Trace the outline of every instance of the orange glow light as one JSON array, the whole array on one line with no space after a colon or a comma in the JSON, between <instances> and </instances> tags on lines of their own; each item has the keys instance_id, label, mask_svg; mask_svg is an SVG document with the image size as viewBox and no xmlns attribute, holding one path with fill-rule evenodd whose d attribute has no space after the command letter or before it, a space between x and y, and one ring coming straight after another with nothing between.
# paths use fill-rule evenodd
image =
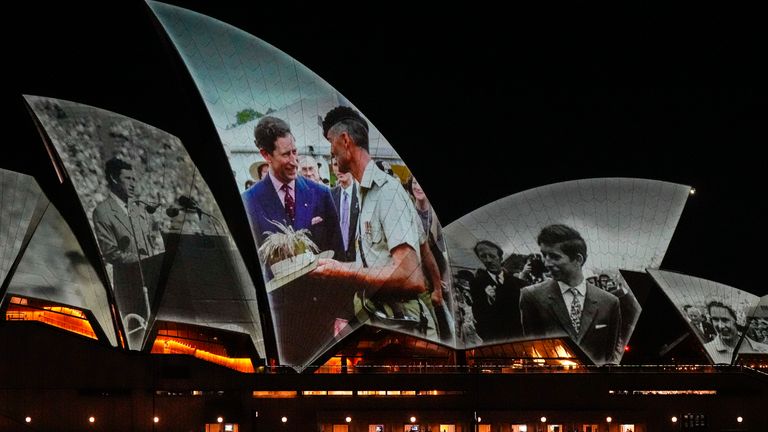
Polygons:
<instances>
[{"instance_id":1,"label":"orange glow light","mask_svg":"<svg viewBox=\"0 0 768 432\"><path fill-rule=\"evenodd\" d=\"M37 321L49 325L93 339L98 339L84 312L77 309L61 306L50 306L34 307L29 305L28 299L17 297L12 297L5 316L6 321Z\"/></svg>"},{"instance_id":2,"label":"orange glow light","mask_svg":"<svg viewBox=\"0 0 768 432\"><path fill-rule=\"evenodd\" d=\"M191 355L202 360L217 364L244 373L256 373L250 358L232 358L225 355L215 354L197 347L195 341L189 340L180 340L165 336L158 336L155 340L152 348L151 353L156 354L180 354ZM221 346L220 350L226 355L226 351Z\"/></svg>"}]
</instances>

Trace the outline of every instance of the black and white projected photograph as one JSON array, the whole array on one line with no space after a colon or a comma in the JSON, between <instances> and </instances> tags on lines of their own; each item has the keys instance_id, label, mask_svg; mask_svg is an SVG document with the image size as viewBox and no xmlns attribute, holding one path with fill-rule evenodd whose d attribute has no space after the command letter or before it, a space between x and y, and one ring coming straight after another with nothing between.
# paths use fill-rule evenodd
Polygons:
<instances>
[{"instance_id":1,"label":"black and white projected photograph","mask_svg":"<svg viewBox=\"0 0 768 432\"><path fill-rule=\"evenodd\" d=\"M721 283L673 272L658 270L649 270L650 274L679 311L690 329L691 333L703 346L707 354L715 364L734 364L739 354L768 355L768 315L765 306L768 302L753 294Z\"/></svg>"},{"instance_id":2,"label":"black and white projected photograph","mask_svg":"<svg viewBox=\"0 0 768 432\"><path fill-rule=\"evenodd\" d=\"M457 288L465 292L459 298L470 304L458 323L466 346L472 346L543 338L570 337L597 364L619 363L642 310L640 303L619 270L643 271L660 265L689 193L689 187L659 181L619 178L578 180L539 187L504 198L481 208L448 225L445 234Z\"/></svg>"},{"instance_id":3,"label":"black and white projected photograph","mask_svg":"<svg viewBox=\"0 0 768 432\"><path fill-rule=\"evenodd\" d=\"M56 208L48 204L43 215L26 247L8 286L7 296L16 296L41 300L90 312L104 335L112 346L117 346L116 334L111 315L107 292L81 248L75 236Z\"/></svg>"},{"instance_id":4,"label":"black and white projected photograph","mask_svg":"<svg viewBox=\"0 0 768 432\"><path fill-rule=\"evenodd\" d=\"M422 188L392 146L360 111L325 81L296 60L266 42L225 23L185 9L156 2L148 2L182 58L202 96L234 173L233 184L240 190L259 253L282 362L302 368L361 325L370 324L453 346L455 342L454 306L447 255L441 225Z\"/></svg>"},{"instance_id":5,"label":"black and white projected photograph","mask_svg":"<svg viewBox=\"0 0 768 432\"><path fill-rule=\"evenodd\" d=\"M258 351L263 353L263 342L254 287L212 195L180 141L174 136L136 120L114 113L78 103L28 95L26 99L48 137L56 155L54 163L59 164L73 185L92 228L120 315L122 327L130 350L149 348L149 332L156 320L190 323L248 334Z\"/></svg>"},{"instance_id":6,"label":"black and white projected photograph","mask_svg":"<svg viewBox=\"0 0 768 432\"><path fill-rule=\"evenodd\" d=\"M48 203L47 199L33 178L26 175L4 169L0 169L0 228L0 284L4 285L7 276L22 249L22 245L29 240ZM0 295L4 294L0 290Z\"/></svg>"}]
</instances>

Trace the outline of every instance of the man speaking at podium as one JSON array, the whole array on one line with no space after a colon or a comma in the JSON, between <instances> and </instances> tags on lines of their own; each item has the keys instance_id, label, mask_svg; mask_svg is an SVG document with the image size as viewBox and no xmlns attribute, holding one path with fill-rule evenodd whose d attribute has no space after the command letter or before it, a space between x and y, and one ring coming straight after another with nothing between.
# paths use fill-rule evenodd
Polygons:
<instances>
[{"instance_id":1,"label":"man speaking at podium","mask_svg":"<svg viewBox=\"0 0 768 432\"><path fill-rule=\"evenodd\" d=\"M131 164L113 156L105 165L105 174L109 189L108 197L97 205L93 213L93 221L95 233L103 256L106 262L112 264L123 264L139 262L142 258L156 255L163 251L158 224L150 219L148 210L138 201L134 201L135 195L135 178Z\"/></svg>"},{"instance_id":2,"label":"man speaking at podium","mask_svg":"<svg viewBox=\"0 0 768 432\"><path fill-rule=\"evenodd\" d=\"M100 202L93 211L92 220L96 237L104 260L112 266L112 281L115 295L127 336L129 349L141 349L151 310L150 300L154 295L158 275L159 261L154 259L150 264L146 259L163 253L163 245L158 223L152 221L151 214L157 208L135 198L135 183L136 179L132 165L114 156L105 163L105 174L109 190L107 198Z\"/></svg>"}]
</instances>

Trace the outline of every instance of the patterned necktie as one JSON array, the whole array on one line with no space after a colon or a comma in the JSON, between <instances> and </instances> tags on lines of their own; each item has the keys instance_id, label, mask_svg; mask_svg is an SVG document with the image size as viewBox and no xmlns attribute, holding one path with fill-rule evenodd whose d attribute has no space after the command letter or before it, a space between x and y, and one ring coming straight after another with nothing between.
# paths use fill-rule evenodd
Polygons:
<instances>
[{"instance_id":1,"label":"patterned necktie","mask_svg":"<svg viewBox=\"0 0 768 432\"><path fill-rule=\"evenodd\" d=\"M293 198L290 193L291 188L287 184L283 184L281 189L285 194L284 200L284 204L286 215L290 224L293 225L295 217L295 202Z\"/></svg>"},{"instance_id":2,"label":"patterned necktie","mask_svg":"<svg viewBox=\"0 0 768 432\"><path fill-rule=\"evenodd\" d=\"M345 252L348 248L349 230L349 196L348 191L342 190L342 201L340 206L341 216L340 215L341 232Z\"/></svg>"},{"instance_id":3,"label":"patterned necktie","mask_svg":"<svg viewBox=\"0 0 768 432\"><path fill-rule=\"evenodd\" d=\"M570 306L570 317L574 328L577 334L579 333L580 327L581 312L582 312L581 304L579 300L579 293L575 288L571 288L570 290L573 296L573 299Z\"/></svg>"}]
</instances>

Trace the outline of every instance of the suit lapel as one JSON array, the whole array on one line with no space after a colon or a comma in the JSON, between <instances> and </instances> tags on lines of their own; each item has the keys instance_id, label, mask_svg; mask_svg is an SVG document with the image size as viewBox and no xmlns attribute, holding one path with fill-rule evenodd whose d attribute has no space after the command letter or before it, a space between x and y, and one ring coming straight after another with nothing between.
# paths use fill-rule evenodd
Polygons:
<instances>
[{"instance_id":1,"label":"suit lapel","mask_svg":"<svg viewBox=\"0 0 768 432\"><path fill-rule=\"evenodd\" d=\"M549 304L553 312L558 319L561 325L572 339L577 340L577 336L573 327L568 310L566 308L559 284L555 280L551 280L551 282L548 286L547 293Z\"/></svg>"},{"instance_id":2,"label":"suit lapel","mask_svg":"<svg viewBox=\"0 0 768 432\"><path fill-rule=\"evenodd\" d=\"M599 289L588 283L586 285L586 293L584 305L581 318L580 331L576 342L579 343L581 339L589 329L598 311L597 302L595 299L594 290Z\"/></svg>"},{"instance_id":3,"label":"suit lapel","mask_svg":"<svg viewBox=\"0 0 768 432\"><path fill-rule=\"evenodd\" d=\"M125 212L120 206L118 202L112 197L110 196L109 204L112 212L114 216L118 221L122 225L123 225L127 232L131 233L130 225L130 221L128 220L128 216Z\"/></svg>"},{"instance_id":4,"label":"suit lapel","mask_svg":"<svg viewBox=\"0 0 768 432\"><path fill-rule=\"evenodd\" d=\"M338 215L341 216L340 198L343 191L342 192L341 186L336 186L338 187L335 187L331 190L333 199L334 200L334 204L337 210Z\"/></svg>"},{"instance_id":5,"label":"suit lapel","mask_svg":"<svg viewBox=\"0 0 768 432\"><path fill-rule=\"evenodd\" d=\"M311 226L310 220L312 215L310 210L312 207L312 194L307 181L303 177L298 176L295 183L296 187L296 196L295 203L296 201L294 229L308 228Z\"/></svg>"}]
</instances>

